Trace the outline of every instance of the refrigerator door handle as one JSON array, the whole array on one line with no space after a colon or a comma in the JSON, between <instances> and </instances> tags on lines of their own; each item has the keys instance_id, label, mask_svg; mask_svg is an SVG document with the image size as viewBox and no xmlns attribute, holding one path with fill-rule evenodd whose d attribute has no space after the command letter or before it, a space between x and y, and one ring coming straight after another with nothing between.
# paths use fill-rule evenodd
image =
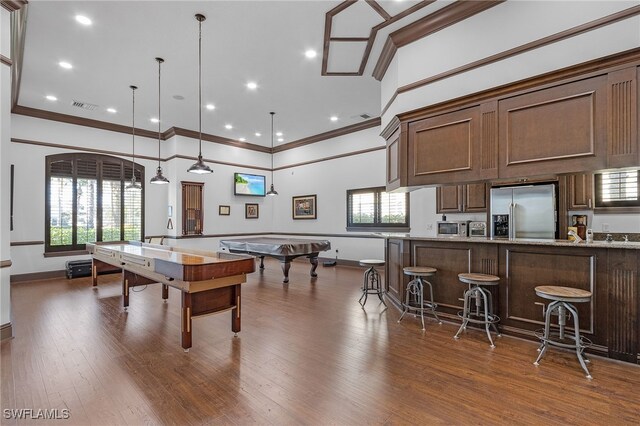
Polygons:
<instances>
[{"instance_id":1,"label":"refrigerator door handle","mask_svg":"<svg viewBox=\"0 0 640 426\"><path fill-rule=\"evenodd\" d=\"M510 219L509 228L509 239L514 239L516 235L516 219L515 217L516 205L515 203L511 203L509 207L509 215Z\"/></svg>"}]
</instances>

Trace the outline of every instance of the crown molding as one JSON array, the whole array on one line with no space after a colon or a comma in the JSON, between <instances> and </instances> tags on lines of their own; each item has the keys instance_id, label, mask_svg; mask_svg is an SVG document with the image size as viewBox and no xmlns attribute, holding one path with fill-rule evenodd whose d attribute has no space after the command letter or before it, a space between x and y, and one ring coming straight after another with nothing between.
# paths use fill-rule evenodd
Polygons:
<instances>
[{"instance_id":1,"label":"crown molding","mask_svg":"<svg viewBox=\"0 0 640 426\"><path fill-rule=\"evenodd\" d=\"M504 2L506 0L487 0L485 1L458 1L442 8L433 13L422 18L390 34L386 40L385 45L372 74L375 79L379 81L383 78L388 68L396 53L397 49L466 19L481 12Z\"/></svg>"},{"instance_id":2,"label":"crown molding","mask_svg":"<svg viewBox=\"0 0 640 426\"><path fill-rule=\"evenodd\" d=\"M202 133L202 141L215 143L270 154L280 152L332 138L356 132L380 125L381 119L378 117L355 124L308 137L277 146L272 148L250 143L245 143L211 134ZM85 118L34 108L17 105L10 111L14 114L48 120L128 134L132 134L131 127L98 120ZM174 136L181 136L198 139L200 134L196 131L172 126L160 135L161 140L167 140ZM157 139L159 133L143 129L136 128L136 135L153 139Z\"/></svg>"},{"instance_id":3,"label":"crown molding","mask_svg":"<svg viewBox=\"0 0 640 426\"><path fill-rule=\"evenodd\" d=\"M60 113L23 106L19 105L15 105L11 112L14 114L23 115L48 120L61 122L69 124L77 125L122 133L128 134L132 134L132 128L129 126L125 126L108 122ZM135 131L137 136L152 138L157 138L158 134L148 130L135 128Z\"/></svg>"},{"instance_id":4,"label":"crown molding","mask_svg":"<svg viewBox=\"0 0 640 426\"><path fill-rule=\"evenodd\" d=\"M411 91L421 87L438 81L447 78L470 71L474 69L507 59L511 57L554 43L624 20L640 14L640 6L634 6L615 13L595 20L525 44L461 66L427 78L402 86L397 89L382 109L381 116L385 114L399 94ZM623 57L636 49L628 51L565 68L563 72L570 72L573 68L581 69L586 66L589 67L591 63L597 63L603 60L608 61L612 58Z\"/></svg>"},{"instance_id":5,"label":"crown molding","mask_svg":"<svg viewBox=\"0 0 640 426\"><path fill-rule=\"evenodd\" d=\"M273 149L273 153L281 152L310 144L356 132L378 126L381 124L381 117L377 117L365 121L341 128L322 133L312 136L294 141L281 145L275 146Z\"/></svg>"},{"instance_id":6,"label":"crown molding","mask_svg":"<svg viewBox=\"0 0 640 426\"><path fill-rule=\"evenodd\" d=\"M267 153L271 153L271 148L256 144L246 143L231 139L211 134L202 133L202 140L204 141L216 143L250 150ZM176 127L171 127L172 135L183 136L198 140L199 138L199 132L187 129Z\"/></svg>"},{"instance_id":7,"label":"crown molding","mask_svg":"<svg viewBox=\"0 0 640 426\"><path fill-rule=\"evenodd\" d=\"M11 12L12 12L16 11L20 9L27 4L28 4L28 0L2 0L0 3L1 7Z\"/></svg>"},{"instance_id":8,"label":"crown molding","mask_svg":"<svg viewBox=\"0 0 640 426\"><path fill-rule=\"evenodd\" d=\"M509 96L515 96L532 88L541 88L578 78L583 79L631 66L640 66L640 47L556 70L529 78L460 97L425 107L401 113L396 116L400 121L405 122L423 118L431 115L444 113L465 106L482 103L491 99Z\"/></svg>"},{"instance_id":9,"label":"crown molding","mask_svg":"<svg viewBox=\"0 0 640 426\"><path fill-rule=\"evenodd\" d=\"M386 145L371 148L339 154L327 157L324 157L316 159L298 163L291 164L274 168L273 171L277 171L291 168L303 166L320 162L328 161L367 153L386 149Z\"/></svg>"},{"instance_id":10,"label":"crown molding","mask_svg":"<svg viewBox=\"0 0 640 426\"><path fill-rule=\"evenodd\" d=\"M392 120L387 124L383 130L380 135L382 137L386 140L388 140L395 131L400 127L401 123L401 122L397 116L394 116Z\"/></svg>"}]
</instances>

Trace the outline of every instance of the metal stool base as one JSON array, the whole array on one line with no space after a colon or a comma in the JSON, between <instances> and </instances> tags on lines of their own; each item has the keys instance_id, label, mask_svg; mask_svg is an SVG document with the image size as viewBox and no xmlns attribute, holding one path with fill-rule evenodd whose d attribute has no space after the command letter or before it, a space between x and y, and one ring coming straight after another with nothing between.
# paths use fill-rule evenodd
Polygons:
<instances>
[{"instance_id":1,"label":"metal stool base","mask_svg":"<svg viewBox=\"0 0 640 426\"><path fill-rule=\"evenodd\" d=\"M458 316L462 318L463 322L454 337L454 339L459 339L461 331L466 330L468 323L480 324L484 324L486 333L492 349L496 347L491 336L490 327L494 329L497 337L502 337L495 324L501 320L498 316L493 314L492 297L490 292L476 284L471 284L469 289L464 294L464 301L463 310L458 313ZM476 309L474 313L469 305L472 299L475 299L475 305Z\"/></svg>"},{"instance_id":2,"label":"metal stool base","mask_svg":"<svg viewBox=\"0 0 640 426\"><path fill-rule=\"evenodd\" d=\"M585 337L580 336L578 313L576 307L565 301L553 301L547 308L545 316L545 328L541 337L538 331L536 334L541 340L541 346L538 348L539 354L533 364L539 366L542 358L546 352L549 346L553 346L562 348L575 350L579 362L588 379L593 379L586 365L590 360L584 357L583 353L585 348L591 345L591 341ZM568 311L573 319L574 325L573 333L565 329L566 311ZM551 316L556 309L559 320L559 326L558 330L551 330Z\"/></svg>"},{"instance_id":3,"label":"metal stool base","mask_svg":"<svg viewBox=\"0 0 640 426\"><path fill-rule=\"evenodd\" d=\"M376 269L373 266L365 271L364 275L362 291L362 295L358 301L364 309L369 294L376 294L380 300L380 301L386 308L387 306L383 299L384 291L381 285L380 275ZM361 300L364 298L364 301Z\"/></svg>"},{"instance_id":4,"label":"metal stool base","mask_svg":"<svg viewBox=\"0 0 640 426\"><path fill-rule=\"evenodd\" d=\"M440 325L442 322L437 315L436 311L437 305L433 300L433 289L432 285L429 281L423 280L421 276L418 276L408 283L406 291L405 302L403 305L403 311L398 321L399 324L407 312L412 311L416 317L419 312L421 318L422 330L425 331L424 314L425 310L426 310L432 313ZM426 302L424 300L424 284L429 285L430 295L430 300Z\"/></svg>"}]
</instances>

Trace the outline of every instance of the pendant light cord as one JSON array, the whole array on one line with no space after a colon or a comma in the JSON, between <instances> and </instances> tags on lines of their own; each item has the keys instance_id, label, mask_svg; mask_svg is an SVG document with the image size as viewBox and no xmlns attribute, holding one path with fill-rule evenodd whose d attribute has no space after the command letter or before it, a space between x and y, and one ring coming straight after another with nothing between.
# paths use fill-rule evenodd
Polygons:
<instances>
[{"instance_id":1,"label":"pendant light cord","mask_svg":"<svg viewBox=\"0 0 640 426\"><path fill-rule=\"evenodd\" d=\"M202 138L202 95L201 72L201 67L202 69L201 60L201 46L202 42L201 31L202 20L198 19L199 25L199 72L198 76L199 82L199 157L203 156L201 152Z\"/></svg>"},{"instance_id":2,"label":"pendant light cord","mask_svg":"<svg viewBox=\"0 0 640 426\"><path fill-rule=\"evenodd\" d=\"M158 62L158 120L158 169L162 168L161 167L160 161L161 151L160 145L161 143L161 86L161 63L164 61L160 58L155 58Z\"/></svg>"},{"instance_id":3,"label":"pendant light cord","mask_svg":"<svg viewBox=\"0 0 640 426\"><path fill-rule=\"evenodd\" d=\"M137 87L131 85L132 93L132 181L135 181L135 91Z\"/></svg>"},{"instance_id":4,"label":"pendant light cord","mask_svg":"<svg viewBox=\"0 0 640 426\"><path fill-rule=\"evenodd\" d=\"M271 168L272 186L273 184L273 148L274 144L273 140L274 132L274 118L275 112L270 112L271 116Z\"/></svg>"}]
</instances>

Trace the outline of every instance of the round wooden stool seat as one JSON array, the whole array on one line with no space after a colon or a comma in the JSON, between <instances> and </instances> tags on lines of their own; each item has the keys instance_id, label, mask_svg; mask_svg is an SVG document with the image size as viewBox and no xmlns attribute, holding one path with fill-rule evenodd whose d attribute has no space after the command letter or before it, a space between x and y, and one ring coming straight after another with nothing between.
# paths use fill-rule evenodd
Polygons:
<instances>
[{"instance_id":1,"label":"round wooden stool seat","mask_svg":"<svg viewBox=\"0 0 640 426\"><path fill-rule=\"evenodd\" d=\"M478 273L459 273L458 277L460 281L467 284L482 285L497 285L500 280L498 276L486 274Z\"/></svg>"},{"instance_id":2,"label":"round wooden stool seat","mask_svg":"<svg viewBox=\"0 0 640 426\"><path fill-rule=\"evenodd\" d=\"M405 275L414 276L432 276L437 272L437 268L428 267L414 266L412 267L405 267L404 266L403 271Z\"/></svg>"},{"instance_id":3,"label":"round wooden stool seat","mask_svg":"<svg viewBox=\"0 0 640 426\"><path fill-rule=\"evenodd\" d=\"M368 267L377 266L382 266L386 265L384 260L372 259L364 259L359 261L359 265L362 266L370 266Z\"/></svg>"},{"instance_id":4,"label":"round wooden stool seat","mask_svg":"<svg viewBox=\"0 0 640 426\"><path fill-rule=\"evenodd\" d=\"M560 286L537 286L535 289L536 295L543 298L556 301L575 302L588 302L592 296L592 292L585 290L576 288Z\"/></svg>"}]
</instances>

